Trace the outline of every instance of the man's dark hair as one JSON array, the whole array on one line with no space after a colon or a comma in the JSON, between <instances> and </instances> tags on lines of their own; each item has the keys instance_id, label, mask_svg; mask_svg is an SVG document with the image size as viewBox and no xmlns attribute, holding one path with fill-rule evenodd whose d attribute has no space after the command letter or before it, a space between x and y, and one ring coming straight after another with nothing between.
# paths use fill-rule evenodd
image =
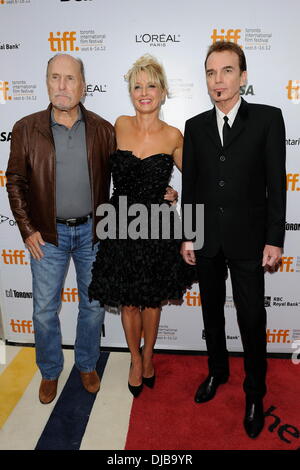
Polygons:
<instances>
[{"instance_id":1,"label":"man's dark hair","mask_svg":"<svg viewBox=\"0 0 300 470\"><path fill-rule=\"evenodd\" d=\"M247 70L246 60L245 55L242 49L238 44L228 41L217 41L209 47L206 57L205 62L205 70L208 58L213 52L218 52L229 51L237 54L239 59L240 74L241 73Z\"/></svg>"}]
</instances>

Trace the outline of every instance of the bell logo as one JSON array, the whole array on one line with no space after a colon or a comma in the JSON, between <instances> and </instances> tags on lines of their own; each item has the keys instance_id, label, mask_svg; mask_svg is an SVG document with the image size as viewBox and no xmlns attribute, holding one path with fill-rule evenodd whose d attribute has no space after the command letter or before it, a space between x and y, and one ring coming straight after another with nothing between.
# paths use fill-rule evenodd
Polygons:
<instances>
[{"instance_id":1,"label":"bell logo","mask_svg":"<svg viewBox=\"0 0 300 470\"><path fill-rule=\"evenodd\" d=\"M221 34L218 34L218 30L214 28L211 38L213 42L213 44L218 41L229 41L238 44L238 41L241 37L239 33L241 33L241 29L229 29L226 31L225 29L221 29Z\"/></svg>"},{"instance_id":2,"label":"bell logo","mask_svg":"<svg viewBox=\"0 0 300 470\"><path fill-rule=\"evenodd\" d=\"M286 175L286 189L292 191L300 191L300 186L297 186L296 183L298 183L300 180L300 174L292 174L290 173Z\"/></svg>"},{"instance_id":3,"label":"bell logo","mask_svg":"<svg viewBox=\"0 0 300 470\"><path fill-rule=\"evenodd\" d=\"M294 272L294 269L290 267L292 266L294 261L294 257L290 257L284 256L281 258L281 262L279 270L281 272Z\"/></svg>"},{"instance_id":4,"label":"bell logo","mask_svg":"<svg viewBox=\"0 0 300 470\"><path fill-rule=\"evenodd\" d=\"M9 82L5 81L0 81L0 103L5 104L6 102L11 100L12 98L8 93L9 89L9 85L8 87Z\"/></svg>"},{"instance_id":5,"label":"bell logo","mask_svg":"<svg viewBox=\"0 0 300 470\"><path fill-rule=\"evenodd\" d=\"M62 37L60 32L57 32L55 37L53 32L50 32L50 36L49 36L48 40L50 44L50 50L54 52L59 52L64 51L62 52L71 51L80 51L79 47L75 46L76 36L76 32L74 31L68 32L70 31L67 31L63 32Z\"/></svg>"},{"instance_id":6,"label":"bell logo","mask_svg":"<svg viewBox=\"0 0 300 470\"><path fill-rule=\"evenodd\" d=\"M3 248L1 257L2 256L4 264L11 265L26 265L29 263L28 262L23 260L25 260L25 250L8 250L4 249Z\"/></svg>"},{"instance_id":7,"label":"bell logo","mask_svg":"<svg viewBox=\"0 0 300 470\"><path fill-rule=\"evenodd\" d=\"M267 329L267 343L290 343L289 336L289 334L290 330L286 330L278 329L280 330L274 329L273 329L272 333L270 329Z\"/></svg>"},{"instance_id":8,"label":"bell logo","mask_svg":"<svg viewBox=\"0 0 300 470\"><path fill-rule=\"evenodd\" d=\"M296 103L299 103L300 101L300 80L289 80L288 84L286 87L287 91L288 91L287 95L288 99Z\"/></svg>"},{"instance_id":9,"label":"bell logo","mask_svg":"<svg viewBox=\"0 0 300 470\"><path fill-rule=\"evenodd\" d=\"M0 174L0 187L5 187L6 185L6 177L3 171L1 169Z\"/></svg>"}]
</instances>

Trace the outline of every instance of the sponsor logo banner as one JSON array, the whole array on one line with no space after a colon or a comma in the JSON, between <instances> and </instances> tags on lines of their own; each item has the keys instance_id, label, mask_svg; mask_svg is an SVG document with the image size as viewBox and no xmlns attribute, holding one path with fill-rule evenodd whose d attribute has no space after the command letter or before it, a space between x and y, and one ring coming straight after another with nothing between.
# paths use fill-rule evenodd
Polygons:
<instances>
[{"instance_id":1,"label":"sponsor logo banner","mask_svg":"<svg viewBox=\"0 0 300 470\"><path fill-rule=\"evenodd\" d=\"M106 49L105 40L106 42L106 34L100 33L93 30L82 30L78 31L49 32L48 40L51 52L72 52L76 51L86 52L105 51Z\"/></svg>"}]
</instances>

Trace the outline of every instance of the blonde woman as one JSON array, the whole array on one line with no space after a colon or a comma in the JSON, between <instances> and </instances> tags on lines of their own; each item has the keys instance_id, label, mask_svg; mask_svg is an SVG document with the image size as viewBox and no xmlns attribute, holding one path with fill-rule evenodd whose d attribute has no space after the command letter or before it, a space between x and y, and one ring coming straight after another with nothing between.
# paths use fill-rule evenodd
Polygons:
<instances>
[{"instance_id":1,"label":"blonde woman","mask_svg":"<svg viewBox=\"0 0 300 470\"><path fill-rule=\"evenodd\" d=\"M195 276L193 268L182 261L180 254L180 240L171 239L132 238L122 239L107 239L102 241L93 270L93 280L90 287L90 298L98 299L104 304L121 307L121 317L126 339L131 355L131 363L128 384L129 389L135 397L139 395L144 385L153 388L155 380L155 373L152 359L153 351L157 336L162 302L181 299L185 288ZM135 116L120 116L117 120L115 126L118 150L111 156L111 168L114 185L114 191L110 202L119 212L119 196L126 196L128 207L139 202L151 210L151 204L162 204L165 200L165 189L168 185L174 165L181 171L183 138L180 131L159 119L160 109L168 94L167 82L163 68L153 56L147 54L138 59L126 75L130 95L135 111ZM143 332L144 346L140 349Z\"/></svg>"}]
</instances>

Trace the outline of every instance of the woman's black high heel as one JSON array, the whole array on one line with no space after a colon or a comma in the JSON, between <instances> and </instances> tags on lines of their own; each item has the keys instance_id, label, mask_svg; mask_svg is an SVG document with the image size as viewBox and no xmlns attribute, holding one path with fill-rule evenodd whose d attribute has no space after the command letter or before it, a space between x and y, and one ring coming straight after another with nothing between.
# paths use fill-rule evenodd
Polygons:
<instances>
[{"instance_id":1,"label":"woman's black high heel","mask_svg":"<svg viewBox=\"0 0 300 470\"><path fill-rule=\"evenodd\" d=\"M154 387L155 381L155 379L156 377L154 372L153 376L146 378L147 377L142 377L142 383L148 387L152 389ZM144 345L140 348L140 352L142 355L143 356Z\"/></svg>"},{"instance_id":2,"label":"woman's black high heel","mask_svg":"<svg viewBox=\"0 0 300 470\"><path fill-rule=\"evenodd\" d=\"M143 380L142 383L140 385L136 386L131 385L128 380L128 388L129 390L136 399L140 394L143 388ZM130 368L132 367L132 363L130 363Z\"/></svg>"},{"instance_id":3,"label":"woman's black high heel","mask_svg":"<svg viewBox=\"0 0 300 470\"><path fill-rule=\"evenodd\" d=\"M142 377L143 384L152 389L154 387L155 381L155 377L156 379L155 373L153 376L148 378L144 377Z\"/></svg>"},{"instance_id":4,"label":"woman's black high heel","mask_svg":"<svg viewBox=\"0 0 300 470\"><path fill-rule=\"evenodd\" d=\"M128 388L129 390L136 399L140 394L143 388L143 383L137 386L135 386L131 385L128 381Z\"/></svg>"}]
</instances>

